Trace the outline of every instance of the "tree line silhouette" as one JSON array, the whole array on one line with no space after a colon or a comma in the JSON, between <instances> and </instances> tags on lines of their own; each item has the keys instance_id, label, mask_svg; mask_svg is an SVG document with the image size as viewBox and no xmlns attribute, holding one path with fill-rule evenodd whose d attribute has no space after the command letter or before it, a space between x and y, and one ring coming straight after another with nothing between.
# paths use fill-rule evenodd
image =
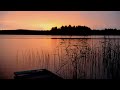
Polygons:
<instances>
[{"instance_id":1,"label":"tree line silhouette","mask_svg":"<svg viewBox=\"0 0 120 90\"><path fill-rule=\"evenodd\" d=\"M75 26L74 26L68 25L70 26L61 26L60 28L56 27L52 27L51 30L27 30L23 29L11 30L2 30L1 29L0 34L8 34L23 35L120 35L120 30L116 29L108 28L107 30L107 28L100 30L95 29L97 30L94 29L94 30L89 27L85 26L79 26L81 25Z\"/></svg>"},{"instance_id":2,"label":"tree line silhouette","mask_svg":"<svg viewBox=\"0 0 120 90\"><path fill-rule=\"evenodd\" d=\"M51 29L51 32L57 34L68 35L66 34L71 35L73 34L74 35L84 34L88 34L85 32L90 32L91 30L89 27L85 26L74 26L68 25L70 26L61 26L60 28L54 27Z\"/></svg>"}]
</instances>

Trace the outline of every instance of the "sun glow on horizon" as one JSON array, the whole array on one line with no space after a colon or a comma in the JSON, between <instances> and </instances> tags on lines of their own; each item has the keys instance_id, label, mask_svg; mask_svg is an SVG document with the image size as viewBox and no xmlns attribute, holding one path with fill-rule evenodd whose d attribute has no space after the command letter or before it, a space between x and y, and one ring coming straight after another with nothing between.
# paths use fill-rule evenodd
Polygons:
<instances>
[{"instance_id":1,"label":"sun glow on horizon","mask_svg":"<svg viewBox=\"0 0 120 90\"><path fill-rule=\"evenodd\" d=\"M45 23L41 24L34 24L30 26L35 27L39 29L40 29L40 28L43 30L51 30L52 27L61 27L61 25L59 24ZM41 27L42 27L43 28L41 28Z\"/></svg>"},{"instance_id":2,"label":"sun glow on horizon","mask_svg":"<svg viewBox=\"0 0 120 90\"><path fill-rule=\"evenodd\" d=\"M77 11L0 11L0 29L23 29L40 30L49 30L53 27L58 27L58 28L62 26L69 25L74 26L79 26L77 25L85 26L83 25L90 27L92 29L110 28L120 28L119 24L120 22L117 17L119 17L120 13L120 12L110 11Z\"/></svg>"}]
</instances>

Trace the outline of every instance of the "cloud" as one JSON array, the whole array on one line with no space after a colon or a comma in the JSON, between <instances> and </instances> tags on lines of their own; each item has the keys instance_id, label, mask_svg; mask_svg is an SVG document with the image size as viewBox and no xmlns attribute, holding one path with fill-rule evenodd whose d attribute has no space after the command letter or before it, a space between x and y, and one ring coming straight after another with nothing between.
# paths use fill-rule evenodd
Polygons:
<instances>
[{"instance_id":1,"label":"cloud","mask_svg":"<svg viewBox=\"0 0 120 90\"><path fill-rule=\"evenodd\" d=\"M39 29L47 27L45 25L55 24L53 25L57 26L66 25L72 24L70 25L85 25L95 29L96 28L103 28L108 27L115 28L113 27L120 28L120 24L119 26L120 20L119 21L120 15L120 11L46 11L28 11L0 11L0 25L1 27L10 28L24 28ZM41 24L46 24L42 26L44 27L40 27Z\"/></svg>"}]
</instances>

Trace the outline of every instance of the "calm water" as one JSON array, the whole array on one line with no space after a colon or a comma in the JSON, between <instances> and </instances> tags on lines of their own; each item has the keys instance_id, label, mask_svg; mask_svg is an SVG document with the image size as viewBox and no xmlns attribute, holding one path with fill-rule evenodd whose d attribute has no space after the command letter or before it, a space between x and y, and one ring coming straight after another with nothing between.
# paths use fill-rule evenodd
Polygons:
<instances>
[{"instance_id":1,"label":"calm water","mask_svg":"<svg viewBox=\"0 0 120 90\"><path fill-rule=\"evenodd\" d=\"M120 78L120 36L56 36L46 35L48 36L42 35L0 35L0 79L13 79L14 77L14 72L19 71L35 69L47 69L60 76L66 79L103 79Z\"/></svg>"}]
</instances>

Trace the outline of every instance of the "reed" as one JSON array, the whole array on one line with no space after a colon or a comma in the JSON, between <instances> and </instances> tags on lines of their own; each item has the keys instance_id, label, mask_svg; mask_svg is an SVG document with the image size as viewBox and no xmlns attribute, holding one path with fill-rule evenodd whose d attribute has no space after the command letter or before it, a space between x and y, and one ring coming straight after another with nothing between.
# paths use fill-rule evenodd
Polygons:
<instances>
[{"instance_id":1,"label":"reed","mask_svg":"<svg viewBox=\"0 0 120 90\"><path fill-rule=\"evenodd\" d=\"M45 68L49 70L66 79L120 79L120 41L117 39L112 39L108 37L104 37L104 38L95 43L94 40L96 39L90 39L84 38L86 39L76 39L76 41L72 39L61 39L61 40L60 44L56 47L56 51L53 53L49 53L42 50L34 49L22 50L18 50L17 53L16 57L17 63L19 67L23 67L23 70L27 65L27 68L31 69L32 68ZM98 45L99 42L99 47Z\"/></svg>"}]
</instances>

